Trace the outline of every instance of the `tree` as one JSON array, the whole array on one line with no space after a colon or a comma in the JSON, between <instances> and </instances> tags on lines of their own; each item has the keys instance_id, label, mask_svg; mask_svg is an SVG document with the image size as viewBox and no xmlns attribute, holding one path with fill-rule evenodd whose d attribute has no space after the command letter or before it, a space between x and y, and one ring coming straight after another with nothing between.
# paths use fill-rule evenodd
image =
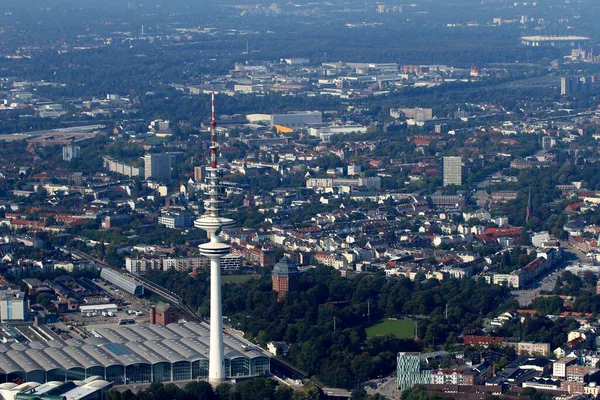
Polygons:
<instances>
[{"instance_id":1,"label":"tree","mask_svg":"<svg viewBox=\"0 0 600 400\"><path fill-rule=\"evenodd\" d=\"M367 394L366 390L362 387L360 387L351 392L353 393L351 395L351 400L367 400Z\"/></svg>"},{"instance_id":2,"label":"tree","mask_svg":"<svg viewBox=\"0 0 600 400\"><path fill-rule=\"evenodd\" d=\"M138 397L129 389L127 389L127 390L121 393L121 400L134 400Z\"/></svg>"},{"instance_id":3,"label":"tree","mask_svg":"<svg viewBox=\"0 0 600 400\"><path fill-rule=\"evenodd\" d=\"M233 386L229 383L225 382L218 385L216 389L216 393L217 393L219 399L230 399L230 395L233 391Z\"/></svg>"},{"instance_id":4,"label":"tree","mask_svg":"<svg viewBox=\"0 0 600 400\"><path fill-rule=\"evenodd\" d=\"M274 399L275 389L275 382L272 380L265 377L259 377L249 381L241 382L234 387L235 398L242 400L270 400Z\"/></svg>"},{"instance_id":5,"label":"tree","mask_svg":"<svg viewBox=\"0 0 600 400\"><path fill-rule=\"evenodd\" d=\"M185 385L184 390L198 400L218 400L219 398L209 383L204 381L198 382L191 382Z\"/></svg>"},{"instance_id":6,"label":"tree","mask_svg":"<svg viewBox=\"0 0 600 400\"><path fill-rule=\"evenodd\" d=\"M409 389L403 392L401 396L401 400L441 400L442 398L435 394L431 394L426 391L423 387L417 387L415 388Z\"/></svg>"},{"instance_id":7,"label":"tree","mask_svg":"<svg viewBox=\"0 0 600 400\"><path fill-rule=\"evenodd\" d=\"M303 387L302 389L295 391L292 400L321 400L325 398L324 394L320 388L312 384L310 384Z\"/></svg>"},{"instance_id":8,"label":"tree","mask_svg":"<svg viewBox=\"0 0 600 400\"><path fill-rule=\"evenodd\" d=\"M284 386L282 385L277 387L274 398L276 400L292 400L294 394L294 390L288 386Z\"/></svg>"},{"instance_id":9,"label":"tree","mask_svg":"<svg viewBox=\"0 0 600 400\"><path fill-rule=\"evenodd\" d=\"M121 400L122 397L120 392L114 388L109 390L106 396L106 400Z\"/></svg>"}]
</instances>

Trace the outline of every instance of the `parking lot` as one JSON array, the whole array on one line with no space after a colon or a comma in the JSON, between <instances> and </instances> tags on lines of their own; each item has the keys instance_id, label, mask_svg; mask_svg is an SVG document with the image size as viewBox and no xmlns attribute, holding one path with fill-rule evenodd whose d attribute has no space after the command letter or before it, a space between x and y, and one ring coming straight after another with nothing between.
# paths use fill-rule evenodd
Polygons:
<instances>
[{"instance_id":1,"label":"parking lot","mask_svg":"<svg viewBox=\"0 0 600 400\"><path fill-rule=\"evenodd\" d=\"M121 300L123 305L118 307L117 311L111 311L112 316L107 313L97 312L90 313L74 312L66 314L67 318L64 325L71 325L79 327L85 327L91 325L115 324L122 320L133 320L135 324L149 321L149 313L150 307L154 304L149 300L134 296L108 283L101 279L94 279L93 282L108 293L113 298Z\"/></svg>"}]
</instances>

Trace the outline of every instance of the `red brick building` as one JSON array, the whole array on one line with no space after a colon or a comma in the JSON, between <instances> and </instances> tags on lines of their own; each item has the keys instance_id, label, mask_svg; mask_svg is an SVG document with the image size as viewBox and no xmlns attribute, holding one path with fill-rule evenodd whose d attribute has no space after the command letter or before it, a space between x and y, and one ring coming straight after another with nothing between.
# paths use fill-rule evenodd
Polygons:
<instances>
[{"instance_id":1,"label":"red brick building","mask_svg":"<svg viewBox=\"0 0 600 400\"><path fill-rule=\"evenodd\" d=\"M178 321L178 314L176 310L168 304L160 302L156 307L152 307L150 311L150 324L157 324L165 326L171 323L174 323Z\"/></svg>"},{"instance_id":2,"label":"red brick building","mask_svg":"<svg viewBox=\"0 0 600 400\"><path fill-rule=\"evenodd\" d=\"M287 292L290 291L296 290L298 286L299 271L296 264L294 263L286 256L281 259L275 266L272 272L272 290L278 293L278 301L282 301Z\"/></svg>"}]
</instances>

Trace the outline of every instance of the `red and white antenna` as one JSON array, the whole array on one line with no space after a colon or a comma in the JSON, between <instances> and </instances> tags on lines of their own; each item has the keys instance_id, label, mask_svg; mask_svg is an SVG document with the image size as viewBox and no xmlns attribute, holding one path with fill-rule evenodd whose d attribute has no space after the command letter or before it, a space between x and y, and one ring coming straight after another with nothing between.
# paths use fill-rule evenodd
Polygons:
<instances>
[{"instance_id":1,"label":"red and white antenna","mask_svg":"<svg viewBox=\"0 0 600 400\"><path fill-rule=\"evenodd\" d=\"M211 109L212 107L211 116L211 148L210 146L211 153L211 168L217 168L217 151L218 147L217 138L216 128L217 126L215 114L215 108L214 89L211 93Z\"/></svg>"}]
</instances>

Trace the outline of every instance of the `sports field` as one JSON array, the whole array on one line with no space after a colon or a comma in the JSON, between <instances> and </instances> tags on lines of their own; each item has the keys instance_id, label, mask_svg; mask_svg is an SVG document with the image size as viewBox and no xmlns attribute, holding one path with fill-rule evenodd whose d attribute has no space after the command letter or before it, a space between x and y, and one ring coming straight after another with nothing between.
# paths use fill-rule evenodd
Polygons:
<instances>
[{"instance_id":1,"label":"sports field","mask_svg":"<svg viewBox=\"0 0 600 400\"><path fill-rule=\"evenodd\" d=\"M413 338L415 334L415 325L413 321L409 320L401 320L385 319L365 329L368 337L382 336L391 334L400 339L406 339Z\"/></svg>"}]
</instances>

